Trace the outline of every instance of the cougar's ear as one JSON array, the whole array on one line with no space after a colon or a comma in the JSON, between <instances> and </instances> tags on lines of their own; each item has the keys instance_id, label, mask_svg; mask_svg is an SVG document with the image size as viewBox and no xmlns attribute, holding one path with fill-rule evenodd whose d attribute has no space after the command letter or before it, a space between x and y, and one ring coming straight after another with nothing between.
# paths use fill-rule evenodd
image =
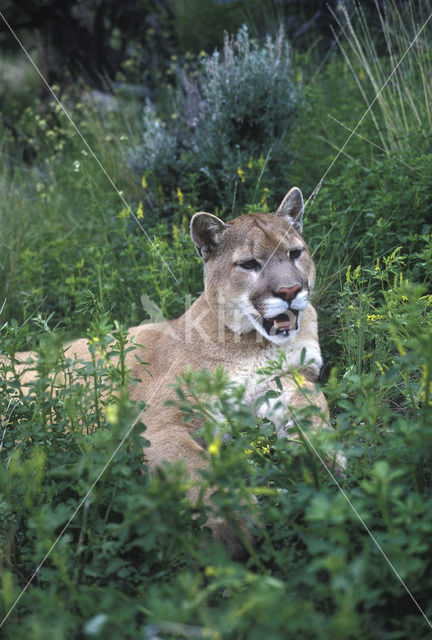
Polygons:
<instances>
[{"instance_id":1,"label":"cougar's ear","mask_svg":"<svg viewBox=\"0 0 432 640\"><path fill-rule=\"evenodd\" d=\"M221 220L217 217L211 214L203 212L199 212L192 217L190 227L191 236L200 257L206 261L215 247L219 244L222 234L228 226Z\"/></svg>"},{"instance_id":2,"label":"cougar's ear","mask_svg":"<svg viewBox=\"0 0 432 640\"><path fill-rule=\"evenodd\" d=\"M300 233L302 233L302 221L304 209L304 204L301 191L297 187L293 187L286 195L276 212L276 215L284 217L292 224L294 229Z\"/></svg>"}]
</instances>

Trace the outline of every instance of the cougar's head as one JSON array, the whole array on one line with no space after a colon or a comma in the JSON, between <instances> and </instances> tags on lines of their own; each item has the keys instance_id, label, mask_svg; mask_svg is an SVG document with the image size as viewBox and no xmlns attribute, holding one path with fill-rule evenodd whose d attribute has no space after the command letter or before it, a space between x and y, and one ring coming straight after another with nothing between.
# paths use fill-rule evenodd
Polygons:
<instances>
[{"instance_id":1,"label":"cougar's head","mask_svg":"<svg viewBox=\"0 0 432 640\"><path fill-rule=\"evenodd\" d=\"M206 294L209 304L216 307L219 315L223 310L223 322L236 333L246 333L254 329L274 344L282 344L290 340L298 332L302 313L307 306L315 278L315 268L307 246L301 235L304 204L299 188L292 188L285 197L275 214L247 214L225 223L212 214L201 212L194 215L191 222L191 234L199 255L204 261Z\"/></svg>"}]
</instances>

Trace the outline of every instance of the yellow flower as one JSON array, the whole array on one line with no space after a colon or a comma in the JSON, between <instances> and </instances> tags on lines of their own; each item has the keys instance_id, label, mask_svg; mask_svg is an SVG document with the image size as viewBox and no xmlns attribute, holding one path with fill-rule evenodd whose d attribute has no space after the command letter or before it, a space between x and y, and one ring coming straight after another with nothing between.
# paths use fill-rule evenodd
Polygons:
<instances>
[{"instance_id":1,"label":"yellow flower","mask_svg":"<svg viewBox=\"0 0 432 640\"><path fill-rule=\"evenodd\" d=\"M375 363L381 374L384 375L385 373L384 367L377 361L375 361Z\"/></svg>"},{"instance_id":2,"label":"yellow flower","mask_svg":"<svg viewBox=\"0 0 432 640\"><path fill-rule=\"evenodd\" d=\"M352 282L358 279L360 275L361 268L359 264L353 272L351 272L351 265L349 265L346 272L346 281L348 282Z\"/></svg>"},{"instance_id":3,"label":"yellow flower","mask_svg":"<svg viewBox=\"0 0 432 640\"><path fill-rule=\"evenodd\" d=\"M351 265L349 265L346 272L346 280L347 282L351 282Z\"/></svg>"},{"instance_id":4,"label":"yellow flower","mask_svg":"<svg viewBox=\"0 0 432 640\"><path fill-rule=\"evenodd\" d=\"M296 383L299 387L303 387L306 383L306 378L295 369L293 369L293 376Z\"/></svg>"},{"instance_id":5,"label":"yellow flower","mask_svg":"<svg viewBox=\"0 0 432 640\"><path fill-rule=\"evenodd\" d=\"M420 400L424 403L427 403L428 405L432 405L432 380L430 374L429 365L423 365L423 372L421 382Z\"/></svg>"},{"instance_id":6,"label":"yellow flower","mask_svg":"<svg viewBox=\"0 0 432 640\"><path fill-rule=\"evenodd\" d=\"M145 175L142 177L141 184L143 189L146 189L148 187L148 183L147 183Z\"/></svg>"},{"instance_id":7,"label":"yellow flower","mask_svg":"<svg viewBox=\"0 0 432 640\"><path fill-rule=\"evenodd\" d=\"M139 203L138 209L136 215L136 216L138 219L142 219L144 217L143 210L143 206L141 200Z\"/></svg>"},{"instance_id":8,"label":"yellow flower","mask_svg":"<svg viewBox=\"0 0 432 640\"><path fill-rule=\"evenodd\" d=\"M183 206L184 202L184 196L180 188L178 186L177 191L177 195L179 202L180 206Z\"/></svg>"},{"instance_id":9,"label":"yellow flower","mask_svg":"<svg viewBox=\"0 0 432 640\"><path fill-rule=\"evenodd\" d=\"M424 300L426 301L426 305L428 305L432 303L432 295L426 295L419 298L420 300Z\"/></svg>"},{"instance_id":10,"label":"yellow flower","mask_svg":"<svg viewBox=\"0 0 432 640\"><path fill-rule=\"evenodd\" d=\"M242 182L244 183L245 181L244 172L241 167L238 167L237 171L237 175L238 175L241 181Z\"/></svg>"},{"instance_id":11,"label":"yellow flower","mask_svg":"<svg viewBox=\"0 0 432 640\"><path fill-rule=\"evenodd\" d=\"M258 451L262 452L266 454L270 453L270 448L269 446L263 438L260 438L252 443L252 444L255 448L256 451ZM246 452L245 453L249 454L253 453L253 449L248 449L244 451Z\"/></svg>"},{"instance_id":12,"label":"yellow flower","mask_svg":"<svg viewBox=\"0 0 432 640\"><path fill-rule=\"evenodd\" d=\"M118 405L114 404L109 404L106 406L105 413L106 417L109 422L114 425L117 424L118 418Z\"/></svg>"},{"instance_id":13,"label":"yellow flower","mask_svg":"<svg viewBox=\"0 0 432 640\"><path fill-rule=\"evenodd\" d=\"M217 438L209 445L208 450L211 455L218 456L220 452L221 446L221 438Z\"/></svg>"},{"instance_id":14,"label":"yellow flower","mask_svg":"<svg viewBox=\"0 0 432 640\"><path fill-rule=\"evenodd\" d=\"M399 341L394 341L396 342L396 346L400 355L403 356L405 356L407 352L406 351L405 349Z\"/></svg>"},{"instance_id":15,"label":"yellow flower","mask_svg":"<svg viewBox=\"0 0 432 640\"><path fill-rule=\"evenodd\" d=\"M261 198L260 202L263 206L267 206L267 196L269 192L269 189L265 187L263 189L263 194Z\"/></svg>"}]
</instances>

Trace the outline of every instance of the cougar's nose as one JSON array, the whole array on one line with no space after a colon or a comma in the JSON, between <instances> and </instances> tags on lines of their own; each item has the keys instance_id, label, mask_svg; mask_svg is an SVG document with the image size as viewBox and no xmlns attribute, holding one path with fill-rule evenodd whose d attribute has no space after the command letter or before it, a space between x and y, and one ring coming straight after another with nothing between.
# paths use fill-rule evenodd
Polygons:
<instances>
[{"instance_id":1,"label":"cougar's nose","mask_svg":"<svg viewBox=\"0 0 432 640\"><path fill-rule=\"evenodd\" d=\"M287 288L282 288L275 294L279 297L288 302L292 300L296 296L297 292L301 289L301 285L294 285L294 286Z\"/></svg>"}]
</instances>

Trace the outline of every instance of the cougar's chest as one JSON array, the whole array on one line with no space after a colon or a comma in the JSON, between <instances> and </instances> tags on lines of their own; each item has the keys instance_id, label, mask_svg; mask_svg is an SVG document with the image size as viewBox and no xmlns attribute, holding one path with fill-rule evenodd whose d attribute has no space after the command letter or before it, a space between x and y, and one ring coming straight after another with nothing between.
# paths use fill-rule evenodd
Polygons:
<instances>
[{"instance_id":1,"label":"cougar's chest","mask_svg":"<svg viewBox=\"0 0 432 640\"><path fill-rule=\"evenodd\" d=\"M305 337L298 335L294 341L281 347L270 343L257 351L241 354L236 360L235 366L231 370L231 377L234 381L246 386L245 399L252 408L257 398L262 395L269 389L275 387L275 377L289 373L292 367L298 368L309 364L313 379L317 378L322 364L321 355L318 341L311 336ZM284 353L282 364L282 370L275 366L273 371L268 372L269 361L278 361L281 349ZM267 370L266 373L260 372L264 366Z\"/></svg>"},{"instance_id":2,"label":"cougar's chest","mask_svg":"<svg viewBox=\"0 0 432 640\"><path fill-rule=\"evenodd\" d=\"M236 365L231 372L231 377L235 382L246 385L245 401L253 407L256 398L265 393L266 390L272 386L272 382L277 372L270 375L259 372L261 368L269 366L269 360L276 360L278 356L278 348L269 342L269 345L260 349L255 353L246 353L236 361Z\"/></svg>"}]
</instances>

